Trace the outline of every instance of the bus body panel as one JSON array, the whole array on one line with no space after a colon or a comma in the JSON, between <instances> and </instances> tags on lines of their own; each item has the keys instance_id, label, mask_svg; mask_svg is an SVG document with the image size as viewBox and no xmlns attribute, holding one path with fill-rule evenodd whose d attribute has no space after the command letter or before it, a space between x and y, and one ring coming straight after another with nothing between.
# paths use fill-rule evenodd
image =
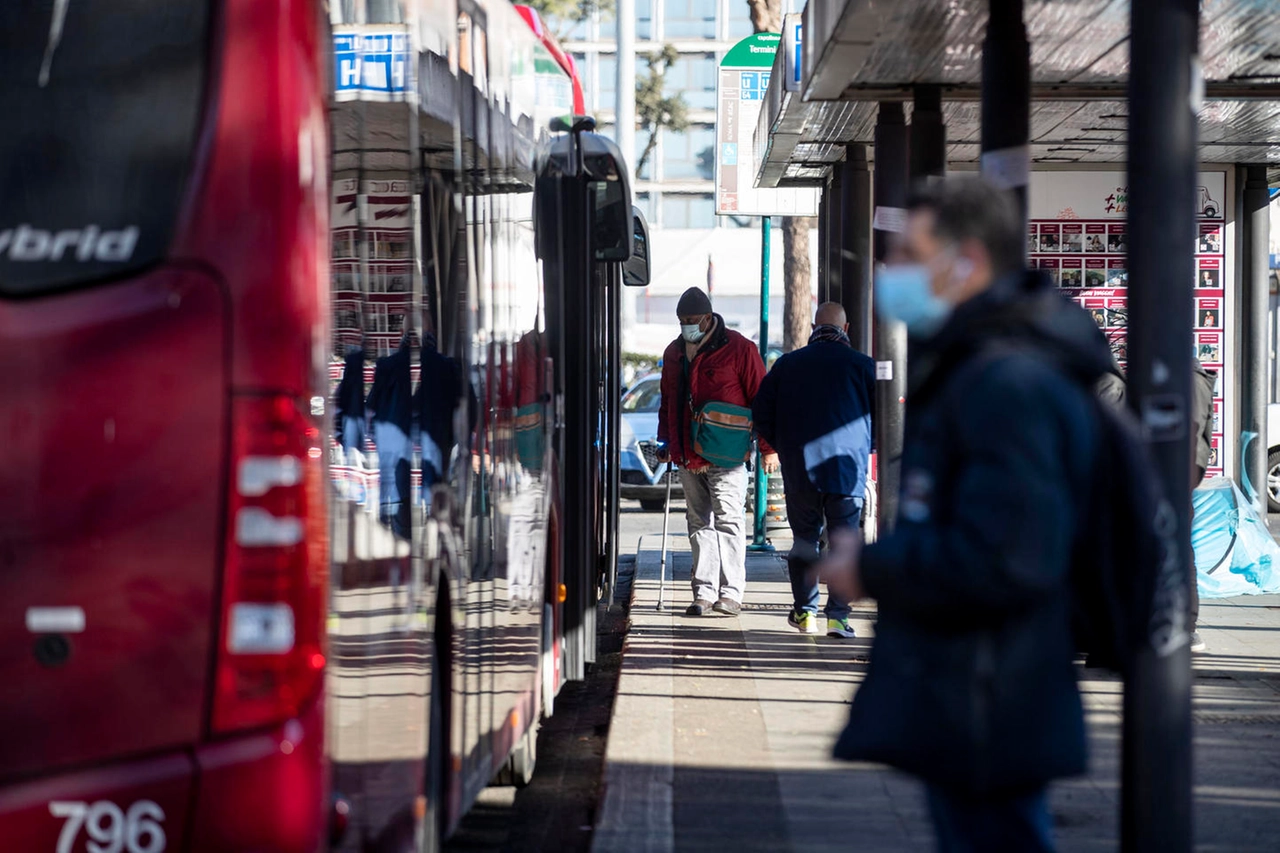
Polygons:
<instances>
[{"instance_id":1,"label":"bus body panel","mask_svg":"<svg viewBox=\"0 0 1280 853\"><path fill-rule=\"evenodd\" d=\"M211 92L200 162L172 256L214 269L227 284L231 302L231 386L237 390L270 390L304 398L324 394L324 350L329 311L328 266L328 132L324 105L328 96L324 64L328 49L321 39L325 31L316 0L225 0L220 9L219 52L214 61L219 80Z\"/></svg>"},{"instance_id":2,"label":"bus body panel","mask_svg":"<svg viewBox=\"0 0 1280 853\"><path fill-rule=\"evenodd\" d=\"M189 833L189 814L194 786L193 760L183 751L120 765L84 770L7 787L0 794L0 824L4 829L5 850L23 851L84 851L89 843L107 843L112 837L127 838L132 830L143 849L179 850Z\"/></svg>"},{"instance_id":3,"label":"bus body panel","mask_svg":"<svg viewBox=\"0 0 1280 853\"><path fill-rule=\"evenodd\" d=\"M257 448L280 434L232 420L232 412L281 413L290 405L298 442L307 413L318 423L326 410L321 371L329 318L326 24L316 0L176 0L162 9L124 1L115 5L69 5L48 91L35 84L43 38L0 60L10 76L0 104L54 98L49 110L26 109L14 169L0 169L0 187L31 203L0 215L0 340L5 392L0 411L0 494L20 497L0 513L0 601L6 651L0 654L0 813L4 823L49 838L51 809L29 797L103 804L98 819L111 822L131 797L148 797L163 809L168 848L315 850L324 834L327 776L323 752L323 695L315 693L285 716L214 729L232 703L229 680L215 693L214 665L230 654L223 646L224 562L239 536L228 512L237 481L231 454L235 441ZM311 562L290 561L283 583L321 584L329 547L322 526L304 545ZM324 666L323 641L295 608L300 649L316 648L311 666ZM312 489L302 521L309 532L328 501ZM59 828L52 841L13 849L59 849ZM164 797L148 787L160 772ZM47 29L50 9L37 12Z\"/></svg>"},{"instance_id":4,"label":"bus body panel","mask_svg":"<svg viewBox=\"0 0 1280 853\"><path fill-rule=\"evenodd\" d=\"M6 637L0 657L0 773L11 778L196 742L202 735L209 697L209 672L223 512L223 462L226 451L226 316L224 291L212 278L191 269L168 269L131 282L29 301L0 303L0 373L6 377L5 401L0 414L0 493L14 498L0 515L0 621Z\"/></svg>"},{"instance_id":5,"label":"bus body panel","mask_svg":"<svg viewBox=\"0 0 1280 853\"><path fill-rule=\"evenodd\" d=\"M200 745L194 753L198 770L197 795L191 821L191 853L259 850L277 853L311 853L320 849L327 832L327 763L324 757L324 698L322 694L295 718L269 730Z\"/></svg>"}]
</instances>

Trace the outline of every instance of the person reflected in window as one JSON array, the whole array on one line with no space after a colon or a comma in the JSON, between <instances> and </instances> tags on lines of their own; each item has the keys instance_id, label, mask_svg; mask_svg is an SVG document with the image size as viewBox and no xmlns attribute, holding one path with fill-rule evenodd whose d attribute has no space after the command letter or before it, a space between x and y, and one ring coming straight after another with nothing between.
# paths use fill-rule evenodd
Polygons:
<instances>
[{"instance_id":1,"label":"person reflected in window","mask_svg":"<svg viewBox=\"0 0 1280 853\"><path fill-rule=\"evenodd\" d=\"M430 508L432 487L444 479L454 449L454 417L461 395L460 368L455 360L440 353L436 336L428 331L423 337L420 355L420 379L412 401L422 459L421 471L423 504Z\"/></svg>"},{"instance_id":2,"label":"person reflected in window","mask_svg":"<svg viewBox=\"0 0 1280 853\"><path fill-rule=\"evenodd\" d=\"M375 365L374 380L366 404L372 420L372 429L379 462L380 521L399 537L408 540L410 536L409 509L412 412L411 404L410 341L407 333L396 352L378 359Z\"/></svg>"},{"instance_id":3,"label":"person reflected in window","mask_svg":"<svg viewBox=\"0 0 1280 853\"><path fill-rule=\"evenodd\" d=\"M346 464L362 466L365 436L366 416L364 393L364 350L357 345L348 348L344 361L343 373L335 394L335 438L342 449Z\"/></svg>"}]
</instances>

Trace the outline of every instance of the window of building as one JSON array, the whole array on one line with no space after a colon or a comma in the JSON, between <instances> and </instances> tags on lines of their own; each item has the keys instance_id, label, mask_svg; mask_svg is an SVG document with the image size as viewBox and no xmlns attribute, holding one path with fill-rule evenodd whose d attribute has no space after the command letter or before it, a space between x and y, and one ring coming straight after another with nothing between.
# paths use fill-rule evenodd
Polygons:
<instances>
[{"instance_id":1,"label":"window of building","mask_svg":"<svg viewBox=\"0 0 1280 853\"><path fill-rule=\"evenodd\" d=\"M681 38L714 38L716 34L716 14L717 0L664 0L665 21L664 26L664 37L668 39Z\"/></svg>"},{"instance_id":2,"label":"window of building","mask_svg":"<svg viewBox=\"0 0 1280 853\"><path fill-rule=\"evenodd\" d=\"M615 53L603 53L598 55L597 109L602 110L615 110L617 105L616 94L617 61ZM648 66L646 58L642 56L637 56L635 73L637 83L648 74Z\"/></svg>"},{"instance_id":3,"label":"window of building","mask_svg":"<svg viewBox=\"0 0 1280 853\"><path fill-rule=\"evenodd\" d=\"M714 228L715 220L713 195L709 193L690 194L677 193L663 193L661 204L662 224L664 228Z\"/></svg>"},{"instance_id":4,"label":"window of building","mask_svg":"<svg viewBox=\"0 0 1280 853\"><path fill-rule=\"evenodd\" d=\"M590 28L591 22L590 17L576 23L551 16L544 16L544 24L548 32L552 34L560 44L564 44L571 41L581 41L590 39Z\"/></svg>"},{"instance_id":5,"label":"window of building","mask_svg":"<svg viewBox=\"0 0 1280 853\"><path fill-rule=\"evenodd\" d=\"M650 40L653 36L653 27L652 23L653 7L652 0L635 0L634 4L636 16L635 36L639 40ZM599 24L599 36L601 40L616 40L617 33L616 16L611 12L606 19L602 18Z\"/></svg>"},{"instance_id":6,"label":"window of building","mask_svg":"<svg viewBox=\"0 0 1280 853\"><path fill-rule=\"evenodd\" d=\"M730 41L736 42L754 33L754 28L750 18L749 7L745 2L736 2L730 0L728 19L728 37Z\"/></svg>"},{"instance_id":7,"label":"window of building","mask_svg":"<svg viewBox=\"0 0 1280 853\"><path fill-rule=\"evenodd\" d=\"M662 140L663 180L711 180L714 176L714 156L715 134L714 125L692 125L685 132L677 133L664 130Z\"/></svg>"},{"instance_id":8,"label":"window of building","mask_svg":"<svg viewBox=\"0 0 1280 853\"><path fill-rule=\"evenodd\" d=\"M634 203L642 212L646 220L650 225L654 225L654 214L653 201L649 192L637 192L634 196Z\"/></svg>"},{"instance_id":9,"label":"window of building","mask_svg":"<svg viewBox=\"0 0 1280 853\"><path fill-rule=\"evenodd\" d=\"M598 76L596 85L597 89L597 108L601 110L615 110L617 106L616 90L617 58L615 54L599 54L597 60Z\"/></svg>"},{"instance_id":10,"label":"window of building","mask_svg":"<svg viewBox=\"0 0 1280 853\"><path fill-rule=\"evenodd\" d=\"M666 73L664 80L664 94L668 96L679 93L683 94L686 102L691 109L715 109L715 100L717 65L714 54L682 54L678 60Z\"/></svg>"}]
</instances>

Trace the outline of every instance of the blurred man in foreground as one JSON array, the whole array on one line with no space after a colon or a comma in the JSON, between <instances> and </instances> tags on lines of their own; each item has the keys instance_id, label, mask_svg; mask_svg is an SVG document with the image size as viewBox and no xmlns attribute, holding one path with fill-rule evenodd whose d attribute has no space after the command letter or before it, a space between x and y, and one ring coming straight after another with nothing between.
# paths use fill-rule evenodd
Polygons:
<instances>
[{"instance_id":1,"label":"blurred man in foreground","mask_svg":"<svg viewBox=\"0 0 1280 853\"><path fill-rule=\"evenodd\" d=\"M781 357L762 382L752 407L756 432L778 450L785 487L788 522L794 537L788 557L788 568L793 594L793 608L787 622L803 634L821 633L816 612L820 594L817 564L822 533L858 527L864 501L868 463L872 444L872 412L875 396L875 362L851 347L845 310L838 303L828 302L818 307L808 345ZM856 636L849 622L850 603L829 590L824 612L828 636L850 638Z\"/></svg>"},{"instance_id":2,"label":"blurred man in foreground","mask_svg":"<svg viewBox=\"0 0 1280 853\"><path fill-rule=\"evenodd\" d=\"M878 600L878 622L868 677L855 696L850 721L835 749L841 758L886 762L923 778L941 851L1052 851L1047 783L1086 770L1085 726L1075 675L1069 574L1101 434L1093 387L1113 362L1104 338L1085 312L1059 296L1042 276L1022 268L1024 228L1009 196L978 178L936 184L911 201L905 231L896 237L887 266L876 279L876 310L905 323L912 343L899 515L892 533L862 550L857 535L835 536L823 576L852 600L867 596Z\"/></svg>"}]
</instances>

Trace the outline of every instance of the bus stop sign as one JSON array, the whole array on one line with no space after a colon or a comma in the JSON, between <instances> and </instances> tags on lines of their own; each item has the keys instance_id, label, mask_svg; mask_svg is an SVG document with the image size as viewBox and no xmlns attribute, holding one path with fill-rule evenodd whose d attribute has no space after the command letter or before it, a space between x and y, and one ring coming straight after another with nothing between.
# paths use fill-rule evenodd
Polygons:
<instances>
[{"instance_id":1,"label":"bus stop sign","mask_svg":"<svg viewBox=\"0 0 1280 853\"><path fill-rule=\"evenodd\" d=\"M757 33L742 40L727 52L718 69L715 175L715 199L717 215L758 216L786 215L814 217L817 213L819 189L811 187L756 188L754 184L758 168L753 140L782 36L776 33Z\"/></svg>"}]
</instances>

